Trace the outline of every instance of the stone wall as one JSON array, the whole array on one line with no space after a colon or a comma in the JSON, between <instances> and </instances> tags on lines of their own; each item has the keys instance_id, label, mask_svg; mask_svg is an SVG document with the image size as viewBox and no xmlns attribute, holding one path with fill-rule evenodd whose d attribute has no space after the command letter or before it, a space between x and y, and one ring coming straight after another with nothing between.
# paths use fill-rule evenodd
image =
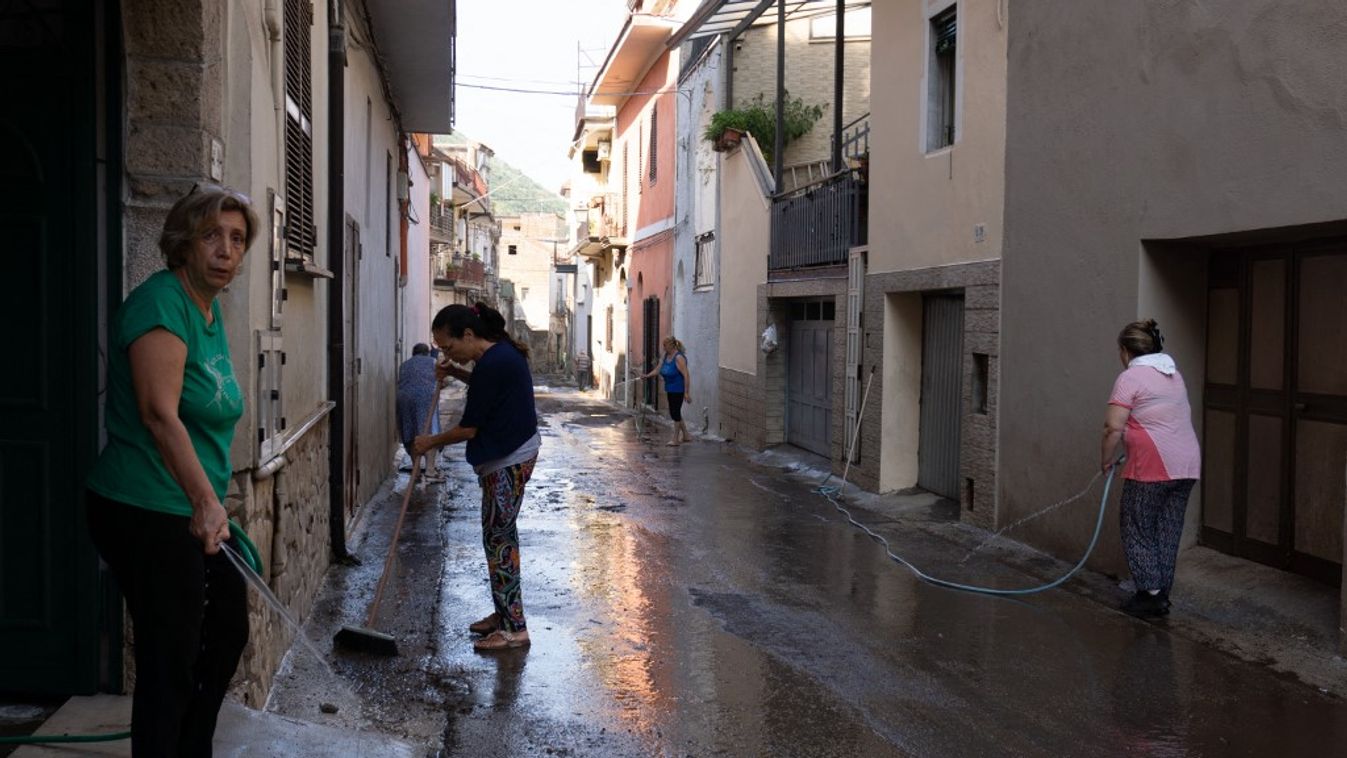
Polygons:
<instances>
[{"instance_id":1,"label":"stone wall","mask_svg":"<svg viewBox=\"0 0 1347 758\"><path fill-rule=\"evenodd\" d=\"M721 367L719 371L720 395L720 435L725 438L756 449L765 447L764 409L765 405L761 385L757 377L743 372Z\"/></svg>"},{"instance_id":2,"label":"stone wall","mask_svg":"<svg viewBox=\"0 0 1347 758\"><path fill-rule=\"evenodd\" d=\"M226 506L256 543L264 565L263 577L273 592L301 624L308 615L330 561L328 485L328 416L324 417L284 453L288 463L270 478L255 481L248 472L235 477ZM234 681L234 693L244 702L259 709L265 701L273 677L293 639L293 632L279 615L255 592L249 591L250 639Z\"/></svg>"},{"instance_id":3,"label":"stone wall","mask_svg":"<svg viewBox=\"0 0 1347 758\"><path fill-rule=\"evenodd\" d=\"M879 399L884 397L883 344L886 294L962 290L964 297L964 320L963 417L961 427L960 478L965 484L960 493L964 519L983 527L994 526L997 501L997 421L999 393L1000 261L988 261L973 263L867 275L865 282L863 345L863 365L867 378L871 366L876 367L866 412L861 424L860 461L851 468L854 483L873 492L880 487L880 463L883 440ZM988 356L987 413L977 413L972 406L975 354ZM974 499L969 501L969 480Z\"/></svg>"}]
</instances>

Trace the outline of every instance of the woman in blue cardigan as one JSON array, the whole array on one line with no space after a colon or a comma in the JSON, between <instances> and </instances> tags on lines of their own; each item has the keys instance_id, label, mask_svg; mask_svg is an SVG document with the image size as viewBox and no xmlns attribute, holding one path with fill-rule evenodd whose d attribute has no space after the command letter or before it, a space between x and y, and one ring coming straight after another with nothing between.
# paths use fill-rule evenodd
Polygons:
<instances>
[{"instance_id":1,"label":"woman in blue cardigan","mask_svg":"<svg viewBox=\"0 0 1347 758\"><path fill-rule=\"evenodd\" d=\"M442 371L469 380L465 409L458 424L444 433L418 436L414 443L414 454L422 454L445 445L466 442L466 461L473 466L482 488L482 529L495 612L468 626L472 632L483 636L474 642L475 649L489 651L523 647L530 644L522 603L517 515L541 445L527 347L513 340L506 332L504 316L481 302L474 306L452 305L443 308L432 321L432 335L437 345L456 363L475 363L469 377L447 368Z\"/></svg>"}]
</instances>

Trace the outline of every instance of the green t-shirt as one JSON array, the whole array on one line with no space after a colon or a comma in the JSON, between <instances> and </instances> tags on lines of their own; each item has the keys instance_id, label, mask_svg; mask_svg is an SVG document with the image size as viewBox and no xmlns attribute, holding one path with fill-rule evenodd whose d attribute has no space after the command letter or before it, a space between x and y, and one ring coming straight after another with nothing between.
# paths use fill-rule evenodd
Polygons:
<instances>
[{"instance_id":1,"label":"green t-shirt","mask_svg":"<svg viewBox=\"0 0 1347 758\"><path fill-rule=\"evenodd\" d=\"M131 379L129 348L135 340L156 328L166 329L188 345L178 416L186 428L198 458L219 499L224 500L231 471L230 450L236 423L243 413L243 396L234 375L218 301L212 304L213 322L209 325L174 273L167 270L156 273L131 293L116 313L111 337L106 414L108 444L102 452L87 483L90 489L112 500L174 515L191 515L192 508L181 486L171 477L147 428L142 423Z\"/></svg>"}]
</instances>

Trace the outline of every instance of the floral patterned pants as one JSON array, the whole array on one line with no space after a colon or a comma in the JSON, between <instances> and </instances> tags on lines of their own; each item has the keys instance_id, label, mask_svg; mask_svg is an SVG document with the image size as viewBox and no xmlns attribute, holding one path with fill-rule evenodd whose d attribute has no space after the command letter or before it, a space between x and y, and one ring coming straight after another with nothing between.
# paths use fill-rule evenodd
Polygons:
<instances>
[{"instance_id":1,"label":"floral patterned pants","mask_svg":"<svg viewBox=\"0 0 1347 758\"><path fill-rule=\"evenodd\" d=\"M1121 535L1126 558L1137 590L1158 590L1168 594L1173 584L1176 559L1184 524L1184 516L1189 496L1196 479L1183 479L1155 482L1143 482L1129 479L1124 482L1121 500Z\"/></svg>"},{"instance_id":2,"label":"floral patterned pants","mask_svg":"<svg viewBox=\"0 0 1347 758\"><path fill-rule=\"evenodd\" d=\"M525 485L531 477L537 457L528 461L487 474L479 478L483 493L481 518L483 538L494 605L502 628L512 633L526 629L522 601L519 543L516 522L523 499Z\"/></svg>"}]
</instances>

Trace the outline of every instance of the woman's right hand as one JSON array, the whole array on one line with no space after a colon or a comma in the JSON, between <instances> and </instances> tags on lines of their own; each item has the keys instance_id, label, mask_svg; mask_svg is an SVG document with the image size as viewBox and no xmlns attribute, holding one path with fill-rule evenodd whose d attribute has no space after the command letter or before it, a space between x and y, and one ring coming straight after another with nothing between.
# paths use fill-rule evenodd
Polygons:
<instances>
[{"instance_id":1,"label":"woman's right hand","mask_svg":"<svg viewBox=\"0 0 1347 758\"><path fill-rule=\"evenodd\" d=\"M207 555L213 555L219 552L221 544L229 538L230 534L227 513L219 501L213 497L194 509L190 524L190 532L203 543L204 551Z\"/></svg>"}]
</instances>

